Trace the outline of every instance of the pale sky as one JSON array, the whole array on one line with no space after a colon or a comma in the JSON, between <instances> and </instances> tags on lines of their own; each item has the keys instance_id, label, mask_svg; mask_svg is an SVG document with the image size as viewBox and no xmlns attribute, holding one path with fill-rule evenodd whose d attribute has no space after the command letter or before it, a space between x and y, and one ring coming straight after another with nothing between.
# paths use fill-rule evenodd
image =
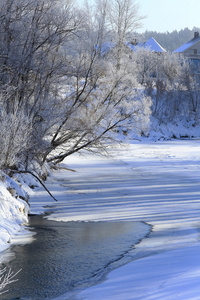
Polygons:
<instances>
[{"instance_id":1,"label":"pale sky","mask_svg":"<svg viewBox=\"0 0 200 300\"><path fill-rule=\"evenodd\" d=\"M140 15L147 16L142 22L144 27L137 31L140 32L144 32L145 30L161 32L169 31L170 32L174 30L178 30L178 31L187 27L191 30L194 26L196 27L200 27L200 0L136 0L140 7L139 11Z\"/></svg>"}]
</instances>

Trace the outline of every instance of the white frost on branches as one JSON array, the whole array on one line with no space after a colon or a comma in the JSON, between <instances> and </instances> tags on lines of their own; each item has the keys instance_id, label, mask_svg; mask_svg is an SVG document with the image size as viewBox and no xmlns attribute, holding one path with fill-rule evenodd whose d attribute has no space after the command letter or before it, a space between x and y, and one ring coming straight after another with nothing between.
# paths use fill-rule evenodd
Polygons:
<instances>
[{"instance_id":1,"label":"white frost on branches","mask_svg":"<svg viewBox=\"0 0 200 300\"><path fill-rule=\"evenodd\" d=\"M13 273L11 269L7 270L7 268L1 268L0 271L0 295L1 295L7 292L9 290L5 290L5 287L6 289L8 285L12 283L17 281L17 277L16 279L17 274L21 271L20 269L17 273ZM1 260L0 263L1 265Z\"/></svg>"},{"instance_id":2,"label":"white frost on branches","mask_svg":"<svg viewBox=\"0 0 200 300\"><path fill-rule=\"evenodd\" d=\"M1 152L0 161L0 168L4 167L3 168L15 166L23 162L23 157L28 150L29 149L31 133L32 129L32 123L30 118L24 112L19 110L20 109L15 109L14 112L10 112L8 113L4 107L1 107L0 112L0 154Z\"/></svg>"}]
</instances>

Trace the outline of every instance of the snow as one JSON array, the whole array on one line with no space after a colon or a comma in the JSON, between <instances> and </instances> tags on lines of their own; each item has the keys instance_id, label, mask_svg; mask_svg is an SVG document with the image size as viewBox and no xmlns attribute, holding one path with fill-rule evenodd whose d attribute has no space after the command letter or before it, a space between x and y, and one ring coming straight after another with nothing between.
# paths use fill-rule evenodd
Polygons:
<instances>
[{"instance_id":1,"label":"snow","mask_svg":"<svg viewBox=\"0 0 200 300\"><path fill-rule=\"evenodd\" d=\"M199 243L200 223L199 219L200 205L199 165L200 161L200 140L176 140L155 142L143 139L130 145L116 146L110 150L110 157L93 156L92 154L74 155L65 160L66 167L77 172L68 171L64 169L55 171L52 177L48 179L47 186L59 202L54 202L42 188L37 189L33 192L30 203L32 213L40 213L45 210L53 213L47 218L59 221L113 221L117 220L126 221L143 221L154 226L149 238L143 239L130 254L133 261L122 267L113 271L100 283L82 290L69 294L63 295L57 299L89 300L94 299L108 300L113 299L133 300L154 299L199 299L200 290L199 285L200 268Z\"/></svg>"},{"instance_id":2,"label":"snow","mask_svg":"<svg viewBox=\"0 0 200 300\"><path fill-rule=\"evenodd\" d=\"M164 53L167 52L152 36L150 39L143 43L139 43L136 45L132 45L131 43L127 43L127 44L131 50L135 51L136 49L141 47L154 52Z\"/></svg>"},{"instance_id":3,"label":"snow","mask_svg":"<svg viewBox=\"0 0 200 300\"><path fill-rule=\"evenodd\" d=\"M151 50L151 51L160 52L167 52L152 36L146 43L145 41L144 48L147 48Z\"/></svg>"},{"instance_id":4,"label":"snow","mask_svg":"<svg viewBox=\"0 0 200 300\"><path fill-rule=\"evenodd\" d=\"M105 299L120 300L124 299L128 300L139 299L157 300L164 299L199 299L199 278L200 272L199 267L200 263L199 250L195 245L190 247L176 250L137 260L114 271L109 274L106 281L81 293L76 299L81 299L94 300Z\"/></svg>"},{"instance_id":5,"label":"snow","mask_svg":"<svg viewBox=\"0 0 200 300\"><path fill-rule=\"evenodd\" d=\"M178 48L174 51L172 52L176 53L180 53L184 52L191 47L196 44L200 42L200 38L194 38L192 39L183 45Z\"/></svg>"},{"instance_id":6,"label":"snow","mask_svg":"<svg viewBox=\"0 0 200 300\"><path fill-rule=\"evenodd\" d=\"M133 45L133 44L129 42L125 42L125 45L129 47L132 51L136 51L137 49L141 47L148 50L155 52L161 53L165 53L167 52L152 36L150 39L145 42L139 43L136 44L138 45ZM116 46L116 43L112 42L107 42L102 45L101 52L102 55L105 55Z\"/></svg>"},{"instance_id":7,"label":"snow","mask_svg":"<svg viewBox=\"0 0 200 300\"><path fill-rule=\"evenodd\" d=\"M40 214L46 211L51 213L47 218L59 221L143 221L153 226L153 230L149 237L142 240L129 255L132 262L112 271L100 282L81 290L63 295L56 299L87 300L93 299L106 300L116 299L125 300L149 300L164 299L168 300L181 299L199 299L200 290L199 286L200 268L199 244L200 224L199 216L200 208L200 175L199 171L200 157L200 139L187 140L153 141L149 139L144 139L133 144L113 147L109 151L110 157L95 156L87 153L73 155L66 159L59 170L55 170L45 183L58 202L54 201L41 186L32 190L27 187L30 197L30 212ZM4 175L0 184L0 251L4 250L9 244L27 242L27 230L24 236L21 224L27 222L26 214L28 207L19 196L23 197L25 192L14 185L17 183Z\"/></svg>"},{"instance_id":8,"label":"snow","mask_svg":"<svg viewBox=\"0 0 200 300\"><path fill-rule=\"evenodd\" d=\"M23 239L27 240L26 238L30 237L30 232L26 231L22 224L27 224L28 220L27 216L29 208L28 204L21 199L25 199L27 196L26 192L21 188L19 186L15 181L1 171L0 176L1 180L0 181L0 253L6 249L12 244L16 243L17 239L21 244ZM5 253L2 254L5 256Z\"/></svg>"},{"instance_id":9,"label":"snow","mask_svg":"<svg viewBox=\"0 0 200 300\"><path fill-rule=\"evenodd\" d=\"M178 138L178 139L182 137L197 138L199 137L200 127L199 123L198 125L197 123L194 127L195 121L192 117L190 121L185 120L187 119L185 118L181 118L181 120L178 118L174 118L174 121L160 124L159 123L158 119L154 118L151 118L151 127L149 133L149 137L152 139L156 141L160 139L170 139L173 137Z\"/></svg>"}]
</instances>

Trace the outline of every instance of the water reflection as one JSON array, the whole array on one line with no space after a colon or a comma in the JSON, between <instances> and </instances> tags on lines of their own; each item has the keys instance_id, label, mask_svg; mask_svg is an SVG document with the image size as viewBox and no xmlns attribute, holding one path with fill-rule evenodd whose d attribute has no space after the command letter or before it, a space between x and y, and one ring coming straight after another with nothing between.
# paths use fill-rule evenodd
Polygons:
<instances>
[{"instance_id":1,"label":"water reflection","mask_svg":"<svg viewBox=\"0 0 200 300\"><path fill-rule=\"evenodd\" d=\"M140 222L59 222L49 221L39 216L31 217L30 225L36 233L36 239L33 243L21 246L14 246L14 250L16 257L9 265L14 272L22 268L18 276L18 281L10 286L10 291L0 297L0 299L48 299L61 295L94 277L100 273L109 265L113 262L120 259L128 251L142 238L149 232L149 226Z\"/></svg>"}]
</instances>

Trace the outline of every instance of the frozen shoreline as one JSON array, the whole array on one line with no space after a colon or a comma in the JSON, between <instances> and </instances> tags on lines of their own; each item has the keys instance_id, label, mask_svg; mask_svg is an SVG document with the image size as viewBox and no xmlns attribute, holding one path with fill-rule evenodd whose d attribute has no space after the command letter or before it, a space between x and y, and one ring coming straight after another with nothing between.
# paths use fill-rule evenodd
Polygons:
<instances>
[{"instance_id":1,"label":"frozen shoreline","mask_svg":"<svg viewBox=\"0 0 200 300\"><path fill-rule=\"evenodd\" d=\"M11 254L9 248L13 245L19 242L21 244L25 243L30 242L31 238L31 234L25 229L25 225L28 221L27 215L29 207L26 201L27 199L27 195L23 188L20 188L18 184L12 179L1 171L0 174L1 179L0 184L0 261L8 260Z\"/></svg>"}]
</instances>

